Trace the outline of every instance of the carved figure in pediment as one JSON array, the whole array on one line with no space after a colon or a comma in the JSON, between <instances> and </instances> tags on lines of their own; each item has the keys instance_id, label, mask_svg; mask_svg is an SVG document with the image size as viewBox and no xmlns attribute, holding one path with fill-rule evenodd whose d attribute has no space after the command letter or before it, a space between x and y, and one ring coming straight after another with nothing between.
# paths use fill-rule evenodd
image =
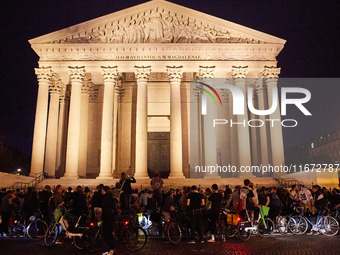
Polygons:
<instances>
[{"instance_id":1,"label":"carved figure in pediment","mask_svg":"<svg viewBox=\"0 0 340 255\"><path fill-rule=\"evenodd\" d=\"M179 28L178 26L179 32L178 37L176 41L178 43L191 43L192 39L191 33L189 25L189 20L187 19L183 19L180 21Z\"/></svg>"},{"instance_id":2,"label":"carved figure in pediment","mask_svg":"<svg viewBox=\"0 0 340 255\"><path fill-rule=\"evenodd\" d=\"M122 43L123 41L123 40L125 33L119 26L115 26L113 30L113 34L112 35L109 39L109 42L112 43Z\"/></svg>"}]
</instances>

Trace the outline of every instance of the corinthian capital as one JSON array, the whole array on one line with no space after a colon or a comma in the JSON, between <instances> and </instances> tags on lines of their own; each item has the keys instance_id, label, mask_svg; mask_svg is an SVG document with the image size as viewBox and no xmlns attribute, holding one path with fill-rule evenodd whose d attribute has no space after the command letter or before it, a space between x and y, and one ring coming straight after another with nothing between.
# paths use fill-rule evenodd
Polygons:
<instances>
[{"instance_id":1,"label":"corinthian capital","mask_svg":"<svg viewBox=\"0 0 340 255\"><path fill-rule=\"evenodd\" d=\"M183 66L167 66L167 71L170 82L181 82L182 77L183 73Z\"/></svg>"},{"instance_id":2,"label":"corinthian capital","mask_svg":"<svg viewBox=\"0 0 340 255\"><path fill-rule=\"evenodd\" d=\"M213 79L214 77L215 66L209 66L211 67L205 66L199 66L199 77L203 79Z\"/></svg>"},{"instance_id":3,"label":"corinthian capital","mask_svg":"<svg viewBox=\"0 0 340 255\"><path fill-rule=\"evenodd\" d=\"M49 86L49 90L50 94L60 94L62 86L63 86L60 80L55 80L57 81L52 81Z\"/></svg>"},{"instance_id":4,"label":"corinthian capital","mask_svg":"<svg viewBox=\"0 0 340 255\"><path fill-rule=\"evenodd\" d=\"M112 66L114 67L109 66L105 67L103 66L101 67L104 80L104 83L107 82L115 83L116 84L118 76L118 70L117 66Z\"/></svg>"},{"instance_id":5,"label":"corinthian capital","mask_svg":"<svg viewBox=\"0 0 340 255\"><path fill-rule=\"evenodd\" d=\"M248 66L243 66L245 67L239 66L233 66L232 69L232 77L235 79L242 79L246 78L248 71Z\"/></svg>"},{"instance_id":6,"label":"corinthian capital","mask_svg":"<svg viewBox=\"0 0 340 255\"><path fill-rule=\"evenodd\" d=\"M51 78L53 74L51 67L42 67L38 68L35 68L35 72L37 76L38 81L41 82L50 82Z\"/></svg>"},{"instance_id":7,"label":"corinthian capital","mask_svg":"<svg viewBox=\"0 0 340 255\"><path fill-rule=\"evenodd\" d=\"M93 86L92 80L90 79L85 79L83 83L81 88L81 92L84 94L89 94Z\"/></svg>"},{"instance_id":8,"label":"corinthian capital","mask_svg":"<svg viewBox=\"0 0 340 255\"><path fill-rule=\"evenodd\" d=\"M84 81L85 75L85 68L84 66L80 67L76 66L77 67L73 67L69 66L70 78L72 83L75 82L82 83Z\"/></svg>"},{"instance_id":9,"label":"corinthian capital","mask_svg":"<svg viewBox=\"0 0 340 255\"><path fill-rule=\"evenodd\" d=\"M151 73L151 66L135 66L135 75L137 82L140 81L144 81L144 82L148 81L149 77Z\"/></svg>"},{"instance_id":10,"label":"corinthian capital","mask_svg":"<svg viewBox=\"0 0 340 255\"><path fill-rule=\"evenodd\" d=\"M280 72L281 68L277 68L273 66L271 66L271 67L265 66L263 73L263 77L269 79L277 79L279 74L280 74Z\"/></svg>"}]
</instances>

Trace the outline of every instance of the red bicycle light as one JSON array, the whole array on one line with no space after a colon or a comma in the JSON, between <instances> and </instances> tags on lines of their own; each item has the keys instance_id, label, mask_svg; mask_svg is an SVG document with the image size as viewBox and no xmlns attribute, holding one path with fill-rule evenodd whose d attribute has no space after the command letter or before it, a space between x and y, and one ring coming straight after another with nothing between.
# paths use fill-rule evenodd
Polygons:
<instances>
[{"instance_id":1,"label":"red bicycle light","mask_svg":"<svg viewBox=\"0 0 340 255\"><path fill-rule=\"evenodd\" d=\"M124 224L127 225L129 224L129 221L124 221Z\"/></svg>"},{"instance_id":2,"label":"red bicycle light","mask_svg":"<svg viewBox=\"0 0 340 255\"><path fill-rule=\"evenodd\" d=\"M239 216L237 220L240 221L241 221L241 218Z\"/></svg>"},{"instance_id":3,"label":"red bicycle light","mask_svg":"<svg viewBox=\"0 0 340 255\"><path fill-rule=\"evenodd\" d=\"M170 222L170 219L167 219L166 222Z\"/></svg>"},{"instance_id":4,"label":"red bicycle light","mask_svg":"<svg viewBox=\"0 0 340 255\"><path fill-rule=\"evenodd\" d=\"M93 221L92 223L91 221L90 226L93 227L94 225Z\"/></svg>"}]
</instances>

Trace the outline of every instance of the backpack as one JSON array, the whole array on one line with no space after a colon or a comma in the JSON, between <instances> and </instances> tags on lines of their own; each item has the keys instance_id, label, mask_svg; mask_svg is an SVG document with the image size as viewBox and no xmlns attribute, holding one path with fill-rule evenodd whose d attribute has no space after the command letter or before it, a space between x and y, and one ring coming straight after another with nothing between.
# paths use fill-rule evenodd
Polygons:
<instances>
[{"instance_id":1,"label":"backpack","mask_svg":"<svg viewBox=\"0 0 340 255\"><path fill-rule=\"evenodd\" d=\"M272 194L270 198L271 198L270 205L270 207L279 208L281 208L282 203L281 202L279 198L276 194Z\"/></svg>"},{"instance_id":2,"label":"backpack","mask_svg":"<svg viewBox=\"0 0 340 255\"><path fill-rule=\"evenodd\" d=\"M56 205L55 204L53 195L49 198L48 203L48 207L50 211L54 211L56 209Z\"/></svg>"},{"instance_id":3,"label":"backpack","mask_svg":"<svg viewBox=\"0 0 340 255\"><path fill-rule=\"evenodd\" d=\"M239 197L236 203L235 207L235 211L238 213L242 212L241 211L246 209L247 198L248 196L249 190L246 188L241 188L239 191Z\"/></svg>"}]
</instances>

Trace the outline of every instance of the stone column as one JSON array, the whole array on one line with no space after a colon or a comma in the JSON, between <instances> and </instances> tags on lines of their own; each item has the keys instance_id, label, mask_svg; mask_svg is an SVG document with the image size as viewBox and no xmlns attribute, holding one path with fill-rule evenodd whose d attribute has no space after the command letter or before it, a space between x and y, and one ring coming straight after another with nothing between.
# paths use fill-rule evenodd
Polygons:
<instances>
[{"instance_id":1,"label":"stone column","mask_svg":"<svg viewBox=\"0 0 340 255\"><path fill-rule=\"evenodd\" d=\"M269 130L270 132L271 153L273 166L277 166L284 165L284 148L283 141L282 128L280 124L281 118L280 110L279 105L273 114L269 115L269 119L276 119L274 127L270 124ZM264 80L267 87L268 102L269 108L272 104L273 88L277 88L278 76L280 72L280 68L272 67L265 67L264 72ZM278 91L275 96L278 97Z\"/></svg>"},{"instance_id":2,"label":"stone column","mask_svg":"<svg viewBox=\"0 0 340 255\"><path fill-rule=\"evenodd\" d=\"M56 162L57 171L66 169L65 168L65 162L67 138L67 132L68 114L68 110L69 98L67 94L66 87L67 86L63 85L60 92L59 99L60 102L59 107L59 114L58 131L57 152L57 164Z\"/></svg>"},{"instance_id":3,"label":"stone column","mask_svg":"<svg viewBox=\"0 0 340 255\"><path fill-rule=\"evenodd\" d=\"M267 134L268 134L266 118L265 114L258 117L264 124L263 126L259 127L260 135L260 142L261 160L260 164L264 165L268 165L269 161L268 140ZM266 105L266 90L264 86L263 85L263 79L259 79L256 84L256 91L258 102L258 109L261 110L265 110L267 106Z\"/></svg>"},{"instance_id":4,"label":"stone column","mask_svg":"<svg viewBox=\"0 0 340 255\"><path fill-rule=\"evenodd\" d=\"M229 122L232 115L230 115L229 102L230 94L228 90L227 91L223 91L222 97L223 107L218 107L217 110L217 118L220 119L224 119L228 120L228 124L224 125L220 125L215 128L218 128L218 138L217 143L220 150L221 160L221 165L227 166L229 163L231 166L231 152L235 150L231 146L231 141L230 136L231 138L230 126ZM224 177L232 177L232 173L226 173L221 176Z\"/></svg>"},{"instance_id":5,"label":"stone column","mask_svg":"<svg viewBox=\"0 0 340 255\"><path fill-rule=\"evenodd\" d=\"M48 106L49 86L52 75L51 67L43 67L39 68L35 68L35 72L37 76L39 86L38 91L35 119L34 131L33 140L32 150L31 167L30 176L35 176L43 173L44 163L45 148L46 134L47 114Z\"/></svg>"},{"instance_id":6,"label":"stone column","mask_svg":"<svg viewBox=\"0 0 340 255\"><path fill-rule=\"evenodd\" d=\"M56 166L57 146L58 126L59 104L59 97L61 85L60 86L61 81L52 81L49 87L50 96L48 119L47 131L45 161L45 167L44 172L50 177L55 177Z\"/></svg>"},{"instance_id":7,"label":"stone column","mask_svg":"<svg viewBox=\"0 0 340 255\"><path fill-rule=\"evenodd\" d=\"M114 90L113 112L113 129L112 148L112 172L113 176L118 176L118 174L116 171L116 161L117 137L118 120L119 104L119 100L123 90L122 87L122 81L121 77L118 81L117 85Z\"/></svg>"},{"instance_id":8,"label":"stone column","mask_svg":"<svg viewBox=\"0 0 340 255\"><path fill-rule=\"evenodd\" d=\"M81 102L81 89L85 76L85 67L69 67L71 84L70 110L69 111L68 134L67 139L66 162L65 175L61 178L69 179L73 179L78 178L79 149L80 129Z\"/></svg>"},{"instance_id":9,"label":"stone column","mask_svg":"<svg viewBox=\"0 0 340 255\"><path fill-rule=\"evenodd\" d=\"M87 164L88 142L88 128L89 106L89 94L93 86L92 81L90 80L86 80L83 84L81 90L81 105L80 130L79 151L78 173L80 177L86 177L87 173Z\"/></svg>"},{"instance_id":10,"label":"stone column","mask_svg":"<svg viewBox=\"0 0 340 255\"><path fill-rule=\"evenodd\" d=\"M231 160L231 165L237 167L239 170L239 154L238 145L238 133L237 126L234 125L230 127L230 136L231 152L231 156L230 154ZM229 112L230 120L231 120L234 122L232 123L237 122L237 115L234 115L233 112L233 100L234 100L231 94L230 93L229 102ZM235 177L239 177L239 173L235 172L237 173L232 173L231 176Z\"/></svg>"},{"instance_id":11,"label":"stone column","mask_svg":"<svg viewBox=\"0 0 340 255\"><path fill-rule=\"evenodd\" d=\"M103 102L102 121L101 144L101 151L100 172L97 178L104 179L110 179L113 177L112 172L112 152L113 122L113 108L114 92L114 88L117 84L118 72L117 66L111 67L110 66L106 67L101 66L104 79L104 91Z\"/></svg>"},{"instance_id":12,"label":"stone column","mask_svg":"<svg viewBox=\"0 0 340 255\"><path fill-rule=\"evenodd\" d=\"M258 166L259 164L259 151L258 146L260 142L258 138L258 128L250 128L251 138L251 149L252 161L252 165L254 165ZM252 98L253 104L256 109L258 109L258 105L255 90L256 92L256 86L254 85L252 85L253 91ZM250 112L250 119L258 119L258 116Z\"/></svg>"},{"instance_id":13,"label":"stone column","mask_svg":"<svg viewBox=\"0 0 340 255\"><path fill-rule=\"evenodd\" d=\"M216 107L212 99L208 98L207 101L207 114L203 116L203 144L204 158L203 163L204 161L204 166L217 166L217 146L216 137L217 133L216 131L217 127L213 127L213 122L217 116ZM202 82L208 85L212 86L213 82L215 66L207 67L200 66L199 71L199 76ZM204 176L204 178L220 178L217 172L211 173L213 174L207 173Z\"/></svg>"},{"instance_id":14,"label":"stone column","mask_svg":"<svg viewBox=\"0 0 340 255\"><path fill-rule=\"evenodd\" d=\"M182 130L181 107L181 93L180 89L181 81L183 73L183 66L167 66L167 71L170 82L170 170L170 174L169 178L184 178L183 172L182 159L183 156L182 151Z\"/></svg>"},{"instance_id":15,"label":"stone column","mask_svg":"<svg viewBox=\"0 0 340 255\"><path fill-rule=\"evenodd\" d=\"M233 66L232 71L232 77L234 78L234 82L237 87L240 88L245 96L244 105L245 110L244 115L237 115L237 122L240 124L237 124L238 142L238 146L239 162L240 166L251 166L250 142L249 130L248 125L248 111L246 95L247 95L246 90L246 78L248 70L247 66L243 67L239 66ZM246 173L240 173L240 177L243 178L253 176ZM245 125L241 124L241 123L245 122Z\"/></svg>"},{"instance_id":16,"label":"stone column","mask_svg":"<svg viewBox=\"0 0 340 255\"><path fill-rule=\"evenodd\" d=\"M135 178L148 178L147 159L147 107L147 84L151 71L151 66L144 67L144 66L141 67L135 66L135 75L137 83L137 96L136 119L136 150L135 155L136 153L135 166Z\"/></svg>"}]
</instances>

